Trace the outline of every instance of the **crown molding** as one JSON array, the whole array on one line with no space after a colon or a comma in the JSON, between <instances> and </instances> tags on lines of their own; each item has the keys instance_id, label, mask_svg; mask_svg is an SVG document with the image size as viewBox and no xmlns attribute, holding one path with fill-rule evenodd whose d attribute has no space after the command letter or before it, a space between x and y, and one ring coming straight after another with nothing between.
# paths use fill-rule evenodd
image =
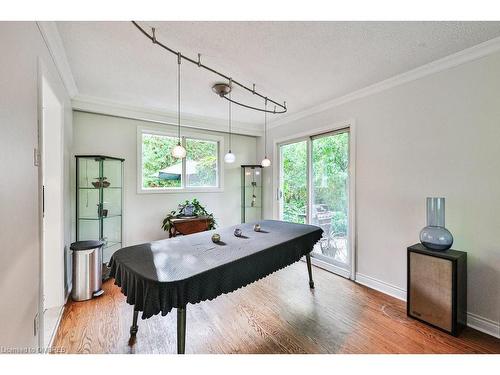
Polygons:
<instances>
[{"instance_id":1,"label":"crown molding","mask_svg":"<svg viewBox=\"0 0 500 375\"><path fill-rule=\"evenodd\" d=\"M293 114L283 116L269 124L270 129L298 120L343 104L371 95L390 89L395 87L457 66L483 57L491 54L500 51L500 36L474 46L403 73L342 96Z\"/></svg>"},{"instance_id":2,"label":"crown molding","mask_svg":"<svg viewBox=\"0 0 500 375\"><path fill-rule=\"evenodd\" d=\"M43 38L46 44L50 54L59 73L69 96L72 98L78 94L78 90L67 58L63 43L58 30L56 23L52 21L38 21L37 24Z\"/></svg>"},{"instance_id":3,"label":"crown molding","mask_svg":"<svg viewBox=\"0 0 500 375\"><path fill-rule=\"evenodd\" d=\"M119 117L163 124L177 125L177 113L169 112L156 108L136 106L120 103L97 97L82 95L77 95L72 100L72 104L73 110ZM190 114L182 114L182 126L198 129L202 129L221 132L227 132L228 128L227 119L221 119ZM260 124L256 124L240 122L233 122L232 127L232 133L237 134L255 136L262 136L263 134Z\"/></svg>"}]
</instances>

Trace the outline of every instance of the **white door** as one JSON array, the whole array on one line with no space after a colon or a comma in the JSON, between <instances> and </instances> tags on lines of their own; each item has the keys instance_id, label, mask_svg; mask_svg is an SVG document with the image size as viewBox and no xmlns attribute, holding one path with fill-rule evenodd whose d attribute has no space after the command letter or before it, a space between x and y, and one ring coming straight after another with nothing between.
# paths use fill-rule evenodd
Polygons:
<instances>
[{"instance_id":1,"label":"white door","mask_svg":"<svg viewBox=\"0 0 500 375\"><path fill-rule=\"evenodd\" d=\"M63 203L63 106L45 78L42 78L42 103L41 142L42 194L42 260L42 304L40 334L43 347L47 347L52 336L62 307L64 303L64 238Z\"/></svg>"}]
</instances>

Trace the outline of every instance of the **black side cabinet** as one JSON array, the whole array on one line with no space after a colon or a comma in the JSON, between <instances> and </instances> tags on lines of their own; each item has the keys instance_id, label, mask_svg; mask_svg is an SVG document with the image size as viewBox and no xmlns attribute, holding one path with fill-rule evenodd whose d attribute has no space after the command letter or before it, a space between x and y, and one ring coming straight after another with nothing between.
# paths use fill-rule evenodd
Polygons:
<instances>
[{"instance_id":1,"label":"black side cabinet","mask_svg":"<svg viewBox=\"0 0 500 375\"><path fill-rule=\"evenodd\" d=\"M452 335L457 336L466 325L467 297L467 256L465 252L453 250L439 251L429 250L420 243L407 248L407 314L411 317L431 325Z\"/></svg>"}]
</instances>

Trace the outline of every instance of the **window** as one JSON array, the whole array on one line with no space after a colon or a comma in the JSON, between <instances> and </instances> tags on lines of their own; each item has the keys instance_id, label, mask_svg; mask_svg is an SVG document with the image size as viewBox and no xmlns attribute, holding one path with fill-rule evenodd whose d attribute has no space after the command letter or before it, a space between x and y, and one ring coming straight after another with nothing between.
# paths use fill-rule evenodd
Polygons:
<instances>
[{"instance_id":1,"label":"window","mask_svg":"<svg viewBox=\"0 0 500 375\"><path fill-rule=\"evenodd\" d=\"M217 177L218 143L214 141L208 141L197 139L191 139L187 138L185 144L187 153L186 158L186 186L191 187L217 187Z\"/></svg>"},{"instance_id":2,"label":"window","mask_svg":"<svg viewBox=\"0 0 500 375\"><path fill-rule=\"evenodd\" d=\"M191 191L212 191L221 189L219 165L222 137L205 134L190 133L186 132L181 141L187 152L186 158L181 160L174 158L171 154L171 149L178 143L178 138L174 134L138 128L138 192L168 192Z\"/></svg>"}]
</instances>

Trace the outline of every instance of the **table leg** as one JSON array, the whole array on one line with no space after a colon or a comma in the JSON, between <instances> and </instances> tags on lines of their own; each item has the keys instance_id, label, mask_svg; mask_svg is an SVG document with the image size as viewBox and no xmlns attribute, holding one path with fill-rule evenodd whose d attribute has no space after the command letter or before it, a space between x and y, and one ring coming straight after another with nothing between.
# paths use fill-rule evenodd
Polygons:
<instances>
[{"instance_id":1,"label":"table leg","mask_svg":"<svg viewBox=\"0 0 500 375\"><path fill-rule=\"evenodd\" d=\"M309 277L309 285L311 289L314 289L314 282L312 276L312 270L311 259L310 254L306 254L306 258L307 266Z\"/></svg>"},{"instance_id":2,"label":"table leg","mask_svg":"<svg viewBox=\"0 0 500 375\"><path fill-rule=\"evenodd\" d=\"M138 311L134 310L133 317L133 322L131 327L130 328L130 335L135 337L138 331L138 326L137 322L138 318Z\"/></svg>"},{"instance_id":3,"label":"table leg","mask_svg":"<svg viewBox=\"0 0 500 375\"><path fill-rule=\"evenodd\" d=\"M185 346L186 324L186 306L181 307L177 308L177 350L178 354L184 354L185 352Z\"/></svg>"}]
</instances>

